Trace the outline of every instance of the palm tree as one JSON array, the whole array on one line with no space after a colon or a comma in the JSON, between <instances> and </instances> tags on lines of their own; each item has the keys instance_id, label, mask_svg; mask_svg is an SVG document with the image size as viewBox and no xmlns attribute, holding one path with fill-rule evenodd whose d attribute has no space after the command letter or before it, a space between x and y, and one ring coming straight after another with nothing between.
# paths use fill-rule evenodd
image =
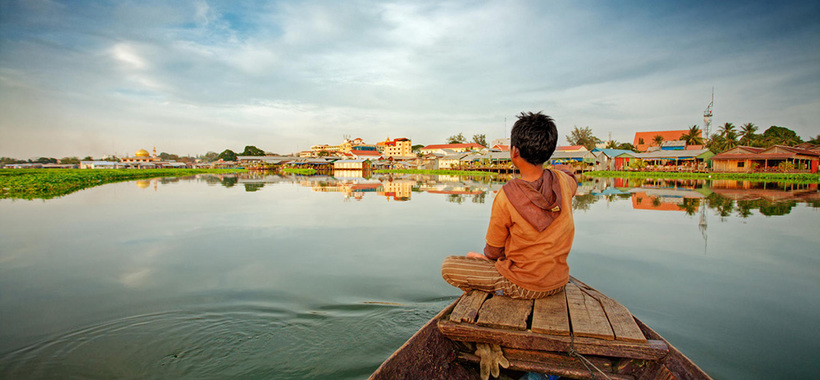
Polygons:
<instances>
[{"instance_id":1,"label":"palm tree","mask_svg":"<svg viewBox=\"0 0 820 380\"><path fill-rule=\"evenodd\" d=\"M653 143L660 148L663 143L665 141L663 136L661 135L657 135L653 138Z\"/></svg>"},{"instance_id":2,"label":"palm tree","mask_svg":"<svg viewBox=\"0 0 820 380\"><path fill-rule=\"evenodd\" d=\"M703 138L699 135L701 135L701 131L697 125L693 125L693 126L689 128L689 132L686 133L681 136L680 140L685 140L687 145L703 145L704 143Z\"/></svg>"},{"instance_id":3,"label":"palm tree","mask_svg":"<svg viewBox=\"0 0 820 380\"><path fill-rule=\"evenodd\" d=\"M736 139L736 134L735 127L732 123L728 122L727 121L724 125L719 127L718 132L719 134L725 138L730 138L730 136L735 137Z\"/></svg>"},{"instance_id":4,"label":"palm tree","mask_svg":"<svg viewBox=\"0 0 820 380\"><path fill-rule=\"evenodd\" d=\"M723 143L722 150L731 149L737 145L737 134L735 130L735 126L731 123L727 122L723 126L719 127L718 133L723 139Z\"/></svg>"},{"instance_id":5,"label":"palm tree","mask_svg":"<svg viewBox=\"0 0 820 380\"><path fill-rule=\"evenodd\" d=\"M755 139L755 133L759 128L750 122L743 125L740 130L741 136L739 143L742 145L751 145Z\"/></svg>"}]
</instances>

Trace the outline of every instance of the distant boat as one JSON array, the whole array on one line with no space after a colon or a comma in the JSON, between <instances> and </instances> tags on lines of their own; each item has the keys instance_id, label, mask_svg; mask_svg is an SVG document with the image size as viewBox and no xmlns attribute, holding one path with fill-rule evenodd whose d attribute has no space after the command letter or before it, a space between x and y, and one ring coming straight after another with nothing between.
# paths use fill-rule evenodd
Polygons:
<instances>
[{"instance_id":1,"label":"distant boat","mask_svg":"<svg viewBox=\"0 0 820 380\"><path fill-rule=\"evenodd\" d=\"M572 277L565 290L558 294L539 300L518 300L477 291L467 292L429 321L394 353L370 376L371 380L394 379L481 379L478 363L482 360L475 354L478 344L498 345L510 365L501 372L516 380L528 371L577 379L711 379L708 375L661 336L632 315L625 307Z\"/></svg>"}]
</instances>

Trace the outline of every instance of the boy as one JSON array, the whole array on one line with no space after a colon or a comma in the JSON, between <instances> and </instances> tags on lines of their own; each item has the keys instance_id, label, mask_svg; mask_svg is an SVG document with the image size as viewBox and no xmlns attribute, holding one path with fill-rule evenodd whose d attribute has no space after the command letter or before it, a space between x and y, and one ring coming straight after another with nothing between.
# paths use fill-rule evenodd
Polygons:
<instances>
[{"instance_id":1,"label":"boy","mask_svg":"<svg viewBox=\"0 0 820 380\"><path fill-rule=\"evenodd\" d=\"M509 181L498 193L494 201L483 255L471 251L465 256L451 256L446 258L442 266L442 277L449 283L464 290L475 289L487 292L502 291L504 295L514 298L527 299L541 298L560 292L569 280L569 268L566 260L574 239L574 225L572 213L572 199L578 186L573 173L563 167L556 170L544 170L543 165L552 155L556 147L557 129L552 118L541 113L521 113L512 129L510 154L513 164L519 169L521 178Z\"/></svg>"}]
</instances>

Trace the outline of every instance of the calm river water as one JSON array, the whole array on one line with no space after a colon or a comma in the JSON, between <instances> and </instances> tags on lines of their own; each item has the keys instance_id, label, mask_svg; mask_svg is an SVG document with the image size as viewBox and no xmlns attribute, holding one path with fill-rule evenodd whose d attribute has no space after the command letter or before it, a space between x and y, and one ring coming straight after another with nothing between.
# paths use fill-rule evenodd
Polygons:
<instances>
[{"instance_id":1,"label":"calm river water","mask_svg":"<svg viewBox=\"0 0 820 380\"><path fill-rule=\"evenodd\" d=\"M205 176L108 184L49 201L0 200L0 379L71 378L137 378L360 379L366 377L425 322L461 293L440 279L440 263L445 256L481 250L494 194L502 184L464 178L378 175L365 179L353 177ZM814 378L820 370L820 199L816 186L683 181L633 181L601 179L585 181L575 202L576 238L570 258L571 274L618 300L717 379Z\"/></svg>"}]
</instances>

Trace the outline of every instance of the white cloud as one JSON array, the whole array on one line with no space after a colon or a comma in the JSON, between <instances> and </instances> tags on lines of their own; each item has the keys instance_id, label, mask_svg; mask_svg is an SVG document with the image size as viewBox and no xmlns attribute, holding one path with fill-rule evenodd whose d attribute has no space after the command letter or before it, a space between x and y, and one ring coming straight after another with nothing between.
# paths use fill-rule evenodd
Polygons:
<instances>
[{"instance_id":1,"label":"white cloud","mask_svg":"<svg viewBox=\"0 0 820 380\"><path fill-rule=\"evenodd\" d=\"M129 68L141 70L146 68L148 64L144 58L137 53L135 48L127 43L116 43L111 49L111 54L114 59L124 64Z\"/></svg>"}]
</instances>

